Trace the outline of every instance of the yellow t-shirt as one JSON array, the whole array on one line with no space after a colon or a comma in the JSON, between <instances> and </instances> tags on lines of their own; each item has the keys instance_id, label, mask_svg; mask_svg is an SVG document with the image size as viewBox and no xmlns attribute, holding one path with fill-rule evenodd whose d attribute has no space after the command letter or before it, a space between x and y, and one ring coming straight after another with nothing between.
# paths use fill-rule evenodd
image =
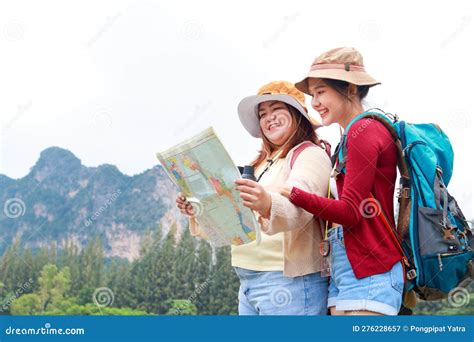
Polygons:
<instances>
[{"instance_id":1,"label":"yellow t-shirt","mask_svg":"<svg viewBox=\"0 0 474 342\"><path fill-rule=\"evenodd\" d=\"M255 241L244 245L236 246L232 245L231 249L232 261L232 266L257 271L284 271L284 265L283 244L284 232L271 235L261 233L261 241L259 245ZM259 182L262 186L272 185L280 174L281 169L284 165L286 159L277 159L274 163L265 173L262 177ZM265 168L267 163L265 162L257 168L255 174L257 178Z\"/></svg>"}]
</instances>

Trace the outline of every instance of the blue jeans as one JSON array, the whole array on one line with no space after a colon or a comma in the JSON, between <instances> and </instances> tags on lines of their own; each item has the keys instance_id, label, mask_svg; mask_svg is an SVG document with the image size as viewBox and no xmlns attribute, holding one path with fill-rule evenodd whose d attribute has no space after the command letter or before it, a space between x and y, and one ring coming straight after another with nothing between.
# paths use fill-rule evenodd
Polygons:
<instances>
[{"instance_id":1,"label":"blue jeans","mask_svg":"<svg viewBox=\"0 0 474 342\"><path fill-rule=\"evenodd\" d=\"M238 315L327 315L328 278L321 277L320 272L296 277L285 277L281 271L256 271L235 267L235 271L240 279L239 300Z\"/></svg>"},{"instance_id":2,"label":"blue jeans","mask_svg":"<svg viewBox=\"0 0 474 342\"><path fill-rule=\"evenodd\" d=\"M336 306L336 310L343 311L351 311L366 310L386 315L397 315L402 303L402 294L404 283L403 268L401 262L395 263L389 271L360 279L356 278L348 259L344 243L343 228L339 226L329 230L328 237L331 253L331 279L329 289L328 307Z\"/></svg>"}]
</instances>

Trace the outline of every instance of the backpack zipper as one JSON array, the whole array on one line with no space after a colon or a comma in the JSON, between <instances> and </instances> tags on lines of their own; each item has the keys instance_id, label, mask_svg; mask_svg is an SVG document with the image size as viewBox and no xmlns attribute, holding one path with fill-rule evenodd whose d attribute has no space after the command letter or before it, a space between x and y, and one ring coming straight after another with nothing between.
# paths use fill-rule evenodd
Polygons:
<instances>
[{"instance_id":1,"label":"backpack zipper","mask_svg":"<svg viewBox=\"0 0 474 342\"><path fill-rule=\"evenodd\" d=\"M441 253L438 253L438 259L440 273L443 269L443 264L442 260Z\"/></svg>"},{"instance_id":2,"label":"backpack zipper","mask_svg":"<svg viewBox=\"0 0 474 342\"><path fill-rule=\"evenodd\" d=\"M450 256L463 254L463 252L459 252L457 253L439 253L437 254L438 258L439 270L442 271L443 269L443 264L442 257L446 257Z\"/></svg>"},{"instance_id":3,"label":"backpack zipper","mask_svg":"<svg viewBox=\"0 0 474 342\"><path fill-rule=\"evenodd\" d=\"M411 170L413 170L413 166L411 162L410 161L410 154L414 146L419 145L423 145L427 146L426 142L420 141L415 141L413 142L404 148L403 153L406 158L407 163L409 166ZM420 189L419 194L421 198L424 207L427 207L426 202L421 186L417 177L414 177L414 175L411 171L411 176L414 181L415 185Z\"/></svg>"}]
</instances>

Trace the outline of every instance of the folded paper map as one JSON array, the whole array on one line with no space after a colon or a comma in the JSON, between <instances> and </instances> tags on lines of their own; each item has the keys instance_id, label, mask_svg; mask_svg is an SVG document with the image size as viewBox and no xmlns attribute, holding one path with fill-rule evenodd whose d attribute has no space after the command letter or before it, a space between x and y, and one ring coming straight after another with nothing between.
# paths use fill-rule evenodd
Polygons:
<instances>
[{"instance_id":1,"label":"folded paper map","mask_svg":"<svg viewBox=\"0 0 474 342\"><path fill-rule=\"evenodd\" d=\"M157 157L170 178L193 205L196 218L202 230L208 237L211 244L217 247L228 245L242 245L260 239L260 228L252 210L244 206L234 183L236 179L241 178L240 173L213 129L209 128L197 135L161 153L157 153Z\"/></svg>"}]
</instances>

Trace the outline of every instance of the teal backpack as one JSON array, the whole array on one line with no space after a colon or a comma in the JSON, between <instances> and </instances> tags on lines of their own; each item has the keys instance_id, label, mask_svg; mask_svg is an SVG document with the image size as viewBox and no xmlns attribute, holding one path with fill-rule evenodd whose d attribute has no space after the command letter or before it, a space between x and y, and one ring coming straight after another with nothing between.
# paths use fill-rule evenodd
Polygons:
<instances>
[{"instance_id":1,"label":"teal backpack","mask_svg":"<svg viewBox=\"0 0 474 342\"><path fill-rule=\"evenodd\" d=\"M405 292L413 290L424 300L433 300L447 297L450 291L470 281L473 277L474 241L471 229L456 201L448 192L447 188L453 172L453 151L450 141L440 127L434 124L413 124L398 120L397 116L375 109L360 114L349 123L333 157L333 163L337 163L334 174L345 173L346 139L351 125L356 121L370 118L381 122L390 132L398 148L398 167L400 175L400 186L398 190L398 214L397 227L391 227L384 213L380 215L404 256L405 276Z\"/></svg>"}]
</instances>

